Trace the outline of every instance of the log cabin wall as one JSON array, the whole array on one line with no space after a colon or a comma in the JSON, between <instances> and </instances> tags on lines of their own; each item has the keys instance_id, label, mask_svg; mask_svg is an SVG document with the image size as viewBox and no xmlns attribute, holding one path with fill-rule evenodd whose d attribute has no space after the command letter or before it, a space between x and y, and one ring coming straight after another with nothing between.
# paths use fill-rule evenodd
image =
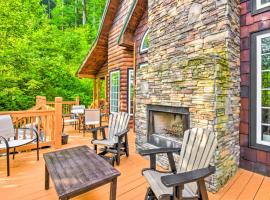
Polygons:
<instances>
[{"instance_id":1,"label":"log cabin wall","mask_svg":"<svg viewBox=\"0 0 270 200\"><path fill-rule=\"evenodd\" d=\"M252 69L256 68L256 64L252 64L252 59L254 55L251 51L251 46L253 45L251 42L251 35L254 33L260 33L264 31L270 30L270 8L265 9L264 12L254 13L253 3L256 1L250 0L242 0L241 3L241 63L240 70L241 68L241 102L240 125L240 143L241 149L240 162L240 166L246 169L251 171L258 172L265 175L270 175L270 152L265 151L250 147L251 139L251 135L257 134L251 130L251 116L257 114L251 113L250 109L253 105L250 100L251 94L250 95L252 82L250 78Z\"/></svg>"},{"instance_id":2,"label":"log cabin wall","mask_svg":"<svg viewBox=\"0 0 270 200\"><path fill-rule=\"evenodd\" d=\"M133 51L125 48L118 45L117 40L123 26L125 18L126 18L128 12L133 1L131 0L122 0L119 7L113 22L113 24L111 28L109 33L108 52L108 88L110 88L110 72L114 71L115 70L120 70L120 111L125 112L127 112L128 86L128 76L127 76L129 68L133 68ZM108 98L110 98L109 95L111 94L108 94Z\"/></svg>"}]
</instances>

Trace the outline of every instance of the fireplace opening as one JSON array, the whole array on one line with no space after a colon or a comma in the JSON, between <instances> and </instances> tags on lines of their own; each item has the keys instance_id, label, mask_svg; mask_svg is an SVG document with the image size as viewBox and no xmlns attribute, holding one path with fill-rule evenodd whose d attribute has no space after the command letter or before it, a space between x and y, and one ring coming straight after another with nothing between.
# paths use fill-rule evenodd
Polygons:
<instances>
[{"instance_id":1,"label":"fireplace opening","mask_svg":"<svg viewBox=\"0 0 270 200\"><path fill-rule=\"evenodd\" d=\"M181 145L180 140L183 136L185 130L189 129L189 111L187 108L179 107L166 106L154 105L147 105L148 115L148 143L158 147L169 148L180 147Z\"/></svg>"}]
</instances>

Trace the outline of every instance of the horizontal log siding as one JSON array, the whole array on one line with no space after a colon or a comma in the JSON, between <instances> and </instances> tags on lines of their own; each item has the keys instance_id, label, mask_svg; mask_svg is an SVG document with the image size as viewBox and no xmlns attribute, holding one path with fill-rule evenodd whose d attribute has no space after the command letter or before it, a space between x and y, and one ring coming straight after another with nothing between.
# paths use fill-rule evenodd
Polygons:
<instances>
[{"instance_id":1,"label":"horizontal log siding","mask_svg":"<svg viewBox=\"0 0 270 200\"><path fill-rule=\"evenodd\" d=\"M250 87L250 70L251 66L250 53L250 35L251 33L267 29L270 29L270 11L265 12L256 15L252 15L252 0L247 0L241 2L241 111L240 118L241 116L240 129L241 161L240 166L246 169L264 174L270 176L270 152L266 152L261 150L254 149L249 147L249 135L251 134L249 131L250 122L249 124L250 106L250 101L249 97Z\"/></svg>"},{"instance_id":2,"label":"horizontal log siding","mask_svg":"<svg viewBox=\"0 0 270 200\"><path fill-rule=\"evenodd\" d=\"M110 72L116 70L120 70L120 75L121 73L120 80L120 111L125 112L127 112L127 107L128 89L127 78L128 80L127 72L129 68L133 68L133 51L128 50L124 47L119 46L117 43L118 36L119 36L122 28L124 24L124 21L126 17L131 5L133 1L131 0L122 0L119 7L115 18L109 34L108 49L108 71ZM108 88L110 83L109 76L108 81Z\"/></svg>"}]
</instances>

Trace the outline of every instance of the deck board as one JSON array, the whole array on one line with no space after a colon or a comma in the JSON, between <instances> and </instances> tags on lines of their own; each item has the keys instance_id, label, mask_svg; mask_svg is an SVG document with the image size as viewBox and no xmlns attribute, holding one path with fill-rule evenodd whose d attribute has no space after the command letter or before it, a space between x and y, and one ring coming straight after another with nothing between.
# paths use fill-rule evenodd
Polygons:
<instances>
[{"instance_id":1,"label":"deck board","mask_svg":"<svg viewBox=\"0 0 270 200\"><path fill-rule=\"evenodd\" d=\"M16 159L11 161L11 176L6 178L5 157L0 157L0 190L1 200L54 200L58 199L52 182L50 188L47 192L44 188L44 160L36 161L35 152L26 152L16 155ZM270 195L269 191L270 185L270 178L241 169L239 169L235 176L216 194L209 193L210 200L270 200ZM141 169L149 166L149 161L135 153L135 137L133 133L130 134L130 158L123 157L121 160L121 166L116 168L121 172L121 176L118 179L117 200L143 200L146 190L148 186L145 180L141 175ZM72 199L75 200L105 200L109 199L109 185L106 185ZM83 138L81 133L70 133L69 144L62 147L67 148L82 145L88 145L92 147L89 140L90 134ZM49 152L53 150L52 148L48 149L42 149L41 153Z\"/></svg>"}]
</instances>

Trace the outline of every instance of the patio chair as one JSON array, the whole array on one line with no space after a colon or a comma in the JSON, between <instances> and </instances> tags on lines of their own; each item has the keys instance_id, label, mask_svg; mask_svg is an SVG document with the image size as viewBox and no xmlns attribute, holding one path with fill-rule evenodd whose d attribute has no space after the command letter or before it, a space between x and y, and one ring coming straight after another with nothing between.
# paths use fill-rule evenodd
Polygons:
<instances>
[{"instance_id":1,"label":"patio chair","mask_svg":"<svg viewBox=\"0 0 270 200\"><path fill-rule=\"evenodd\" d=\"M143 150L139 153L143 156L150 156L150 168L142 171L143 176L145 177L150 186L147 190L145 200L156 199L161 200L200 199L207 200L208 198L204 178L214 173L215 171L215 167L210 166L210 162L213 157L217 144L215 134L206 129L199 128L195 128L185 131L185 132L177 170L173 156L174 151L179 153L180 149L167 149L157 149ZM167 153L171 169L172 172L163 172L156 170L156 154L160 153Z\"/></svg>"},{"instance_id":2,"label":"patio chair","mask_svg":"<svg viewBox=\"0 0 270 200\"><path fill-rule=\"evenodd\" d=\"M85 131L88 130L90 129L88 128L95 128L96 125L101 126L101 114L99 109L86 109L84 114L83 127L84 125L83 129L83 133L85 136Z\"/></svg>"},{"instance_id":3,"label":"patio chair","mask_svg":"<svg viewBox=\"0 0 270 200\"><path fill-rule=\"evenodd\" d=\"M29 143L36 142L37 154L37 160L39 160L39 137L37 132L35 129L25 128L19 128L19 132L23 130L24 131L30 135L31 131L35 134L35 137L26 137L27 139L16 138L16 134L13 125L12 120L10 115L4 115L0 116L0 149L6 149L7 163L7 176L11 175L10 174L10 162L9 158L10 152L10 148L14 148L13 159L15 158L15 148L18 147L29 144ZM19 135L21 135L20 132Z\"/></svg>"},{"instance_id":4,"label":"patio chair","mask_svg":"<svg viewBox=\"0 0 270 200\"><path fill-rule=\"evenodd\" d=\"M98 154L103 155L104 155L108 153L116 154L115 155L116 164L119 165L120 163L120 156L123 155L129 156L128 138L127 134L129 131L128 126L130 117L128 113L123 112L119 112L119 113L110 114L109 119L109 125L107 126L102 126L91 130L93 134L93 138L92 142L97 153L97 145L101 145L104 146L101 153ZM97 140L97 131L100 130L102 134L103 139L101 140ZM105 132L105 128L108 128L108 138L106 138Z\"/></svg>"},{"instance_id":5,"label":"patio chair","mask_svg":"<svg viewBox=\"0 0 270 200\"><path fill-rule=\"evenodd\" d=\"M80 121L81 123L80 116L78 116L84 114L85 106L83 105L73 105L71 108L71 110L69 114L65 114L62 116L63 120L63 124L61 125L63 125L62 130L64 133L64 126L69 125L73 125L75 126L75 130L77 129L77 125L80 133ZM67 118L68 117L70 118Z\"/></svg>"}]
</instances>

